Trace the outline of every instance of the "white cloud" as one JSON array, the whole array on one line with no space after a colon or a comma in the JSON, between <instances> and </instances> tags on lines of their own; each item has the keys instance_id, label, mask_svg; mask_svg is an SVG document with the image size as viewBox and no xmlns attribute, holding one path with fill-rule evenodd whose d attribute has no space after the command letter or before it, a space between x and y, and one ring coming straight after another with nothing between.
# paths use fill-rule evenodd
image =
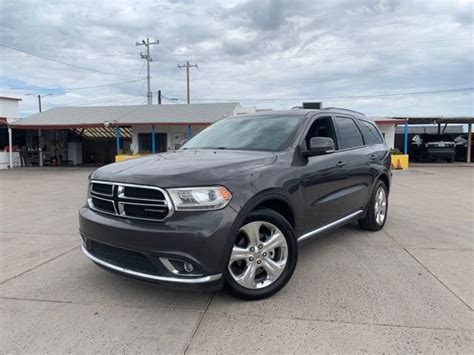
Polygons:
<instances>
[{"instance_id":1,"label":"white cloud","mask_svg":"<svg viewBox=\"0 0 474 355\"><path fill-rule=\"evenodd\" d=\"M0 93L23 97L21 107L24 115L36 110L35 98L23 95L28 92L55 93L45 99L45 106L81 104L139 104L144 101L145 91L141 82L69 92L68 88L86 87L130 80L137 76L143 63L138 54L144 47L136 47L134 42L147 36L159 39L162 44L153 46L152 87L154 92L160 88L167 97L185 97L184 73L175 66L188 60L199 63L199 70L192 69L192 99L230 99L263 107L286 108L299 104L301 98L320 98L371 95L395 92L430 91L474 86L473 67L473 1L463 1L341 0L321 2L297 0L266 1L162 1L18 0L0 2L0 43L78 66L127 76L106 75L62 65L0 47ZM328 100L326 104L342 106L382 115L439 114L474 114L472 91L446 94L386 97L367 99ZM295 97L295 101L277 100ZM271 101L243 101L247 99Z\"/></svg>"}]
</instances>

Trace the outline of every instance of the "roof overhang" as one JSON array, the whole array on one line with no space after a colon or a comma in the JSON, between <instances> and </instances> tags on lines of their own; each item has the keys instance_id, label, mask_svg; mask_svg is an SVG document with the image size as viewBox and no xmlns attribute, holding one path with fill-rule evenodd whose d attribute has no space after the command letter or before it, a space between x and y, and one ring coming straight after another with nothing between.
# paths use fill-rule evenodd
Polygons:
<instances>
[{"instance_id":1,"label":"roof overhang","mask_svg":"<svg viewBox=\"0 0 474 355\"><path fill-rule=\"evenodd\" d=\"M4 96L0 96L0 99L8 100L17 101L22 101L22 99L21 98L9 97Z\"/></svg>"},{"instance_id":2,"label":"roof overhang","mask_svg":"<svg viewBox=\"0 0 474 355\"><path fill-rule=\"evenodd\" d=\"M11 128L18 129L32 129L53 130L64 129L87 128L116 127L144 126L174 126L205 125L209 125L214 122L176 122L138 123L116 122L118 123L102 123L80 124L56 125L50 125L46 124L42 125L34 124L21 124L21 122L16 123L18 124L12 123L10 124Z\"/></svg>"},{"instance_id":3,"label":"roof overhang","mask_svg":"<svg viewBox=\"0 0 474 355\"><path fill-rule=\"evenodd\" d=\"M406 119L375 119L374 122L379 125L391 125L404 124L406 123Z\"/></svg>"},{"instance_id":4,"label":"roof overhang","mask_svg":"<svg viewBox=\"0 0 474 355\"><path fill-rule=\"evenodd\" d=\"M474 117L464 116L457 116L459 117L454 116L450 117L436 116L428 117L408 117L404 118L398 117L394 117L394 119L399 119L408 120L409 125L418 124L422 124L426 125L431 124L470 124L474 123Z\"/></svg>"}]
</instances>

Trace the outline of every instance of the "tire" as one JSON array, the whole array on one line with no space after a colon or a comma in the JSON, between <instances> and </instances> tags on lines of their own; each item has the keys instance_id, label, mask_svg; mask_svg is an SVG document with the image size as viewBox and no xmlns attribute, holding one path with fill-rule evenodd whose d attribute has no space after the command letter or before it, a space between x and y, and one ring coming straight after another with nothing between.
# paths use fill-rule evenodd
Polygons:
<instances>
[{"instance_id":1,"label":"tire","mask_svg":"<svg viewBox=\"0 0 474 355\"><path fill-rule=\"evenodd\" d=\"M379 180L376 184L367 208L366 214L364 218L358 220L359 226L361 229L373 231L377 231L383 228L387 219L388 211L388 196L387 189L384 183ZM381 199L381 192L384 195ZM380 206L382 201L382 206Z\"/></svg>"},{"instance_id":2,"label":"tire","mask_svg":"<svg viewBox=\"0 0 474 355\"><path fill-rule=\"evenodd\" d=\"M297 263L297 255L298 251L295 233L289 222L281 214L269 209L260 209L250 213L245 220L234 239L228 263L225 287L232 295L245 300L257 300L269 297L281 290L291 278Z\"/></svg>"}]
</instances>

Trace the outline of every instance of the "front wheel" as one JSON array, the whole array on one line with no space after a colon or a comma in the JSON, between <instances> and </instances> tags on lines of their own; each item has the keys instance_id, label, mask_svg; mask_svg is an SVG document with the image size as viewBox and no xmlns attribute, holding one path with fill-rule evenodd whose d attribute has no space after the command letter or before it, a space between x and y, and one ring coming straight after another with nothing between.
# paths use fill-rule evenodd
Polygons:
<instances>
[{"instance_id":1,"label":"front wheel","mask_svg":"<svg viewBox=\"0 0 474 355\"><path fill-rule=\"evenodd\" d=\"M386 221L388 209L388 198L387 189L384 183L379 180L376 184L375 188L370 200L367 208L366 215L363 219L358 220L360 228L366 230L377 231L383 228Z\"/></svg>"},{"instance_id":2,"label":"front wheel","mask_svg":"<svg viewBox=\"0 0 474 355\"><path fill-rule=\"evenodd\" d=\"M292 227L286 219L275 211L268 209L262 209L251 212L239 230L234 242L228 264L228 271L226 279L226 288L236 297L248 300L257 300L271 296L283 288L292 276L297 262L297 246L295 234Z\"/></svg>"}]
</instances>

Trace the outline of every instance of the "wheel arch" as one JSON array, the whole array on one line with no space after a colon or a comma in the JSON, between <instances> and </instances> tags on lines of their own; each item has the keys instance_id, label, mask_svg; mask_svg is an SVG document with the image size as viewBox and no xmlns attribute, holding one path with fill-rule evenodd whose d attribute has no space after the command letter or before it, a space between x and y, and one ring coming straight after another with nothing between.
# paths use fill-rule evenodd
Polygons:
<instances>
[{"instance_id":1,"label":"wheel arch","mask_svg":"<svg viewBox=\"0 0 474 355\"><path fill-rule=\"evenodd\" d=\"M294 205L285 191L278 189L272 189L270 190L262 191L247 201L240 211L238 220L242 223L250 212L260 209L270 209L282 215L286 219L296 232L297 224L298 226L297 215Z\"/></svg>"},{"instance_id":2,"label":"wheel arch","mask_svg":"<svg viewBox=\"0 0 474 355\"><path fill-rule=\"evenodd\" d=\"M385 173L382 173L378 178L376 181L381 181L385 184L387 191L387 195L390 191L390 180L389 176Z\"/></svg>"}]
</instances>

